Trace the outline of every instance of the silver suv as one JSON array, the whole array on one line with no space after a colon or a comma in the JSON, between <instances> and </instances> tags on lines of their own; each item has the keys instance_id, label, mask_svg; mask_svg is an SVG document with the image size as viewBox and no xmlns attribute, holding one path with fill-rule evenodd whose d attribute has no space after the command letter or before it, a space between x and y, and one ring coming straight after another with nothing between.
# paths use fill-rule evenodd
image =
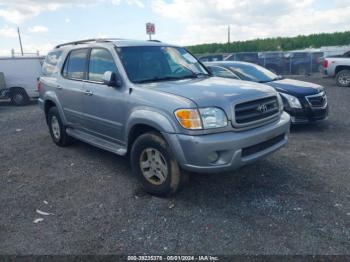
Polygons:
<instances>
[{"instance_id":1,"label":"silver suv","mask_svg":"<svg viewBox=\"0 0 350 262\"><path fill-rule=\"evenodd\" d=\"M261 84L214 77L209 72L198 60L182 47L151 41L135 41L115 39L92 39L59 45L47 55L43 68L43 74L38 84L40 95L39 103L45 113L46 119L53 141L59 146L67 146L75 138L120 155L130 155L132 171L139 179L146 191L152 194L162 196L176 192L185 183L188 173L180 170L196 172L218 172L232 170L261 158L285 145L289 131L290 121L289 115L283 111L283 104L280 97L273 88Z\"/></svg>"}]
</instances>

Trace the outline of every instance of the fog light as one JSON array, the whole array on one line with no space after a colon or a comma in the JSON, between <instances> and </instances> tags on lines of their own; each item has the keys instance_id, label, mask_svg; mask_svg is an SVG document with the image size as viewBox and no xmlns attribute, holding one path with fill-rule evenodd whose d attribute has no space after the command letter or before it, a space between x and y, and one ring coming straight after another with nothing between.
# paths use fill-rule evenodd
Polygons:
<instances>
[{"instance_id":1,"label":"fog light","mask_svg":"<svg viewBox=\"0 0 350 262\"><path fill-rule=\"evenodd\" d=\"M219 157L219 154L215 151L208 154L208 160L212 163L217 161Z\"/></svg>"}]
</instances>

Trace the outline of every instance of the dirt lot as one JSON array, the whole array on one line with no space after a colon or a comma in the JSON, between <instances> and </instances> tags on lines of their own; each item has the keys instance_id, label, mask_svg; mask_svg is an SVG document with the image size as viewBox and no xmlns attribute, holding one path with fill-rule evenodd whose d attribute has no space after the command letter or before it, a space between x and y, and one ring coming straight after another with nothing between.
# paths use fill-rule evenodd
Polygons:
<instances>
[{"instance_id":1,"label":"dirt lot","mask_svg":"<svg viewBox=\"0 0 350 262\"><path fill-rule=\"evenodd\" d=\"M144 193L131 173L128 159L97 149L81 142L77 142L69 148L59 148L52 143L42 113L36 104L23 107L15 107L4 101L0 103L0 254L7 254L192 254L350 254L350 88L337 88L331 80L307 78L307 80L321 83L327 87L331 112L329 121L292 129L288 146L271 156L252 165L231 173L208 175L192 175L189 183L185 189L173 198L167 199L152 197ZM48 216L38 215L37 209L53 214ZM45 219L37 224L33 220L41 217Z\"/></svg>"}]
</instances>

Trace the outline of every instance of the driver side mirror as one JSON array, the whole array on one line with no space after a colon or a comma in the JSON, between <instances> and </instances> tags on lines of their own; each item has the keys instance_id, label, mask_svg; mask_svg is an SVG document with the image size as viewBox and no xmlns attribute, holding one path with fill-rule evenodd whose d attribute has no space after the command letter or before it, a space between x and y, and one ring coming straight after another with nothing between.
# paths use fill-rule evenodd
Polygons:
<instances>
[{"instance_id":1,"label":"driver side mirror","mask_svg":"<svg viewBox=\"0 0 350 262\"><path fill-rule=\"evenodd\" d=\"M120 87L121 85L121 81L118 77L116 73L111 71L106 71L103 76L103 84L108 85L106 86Z\"/></svg>"}]
</instances>

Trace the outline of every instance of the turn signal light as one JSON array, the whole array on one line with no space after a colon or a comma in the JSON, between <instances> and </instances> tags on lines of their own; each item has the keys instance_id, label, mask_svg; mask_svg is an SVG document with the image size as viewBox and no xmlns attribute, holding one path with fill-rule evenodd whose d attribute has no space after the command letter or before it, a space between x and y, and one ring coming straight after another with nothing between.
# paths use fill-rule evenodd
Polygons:
<instances>
[{"instance_id":1,"label":"turn signal light","mask_svg":"<svg viewBox=\"0 0 350 262\"><path fill-rule=\"evenodd\" d=\"M202 125L200 117L198 111L195 109L180 109L174 112L177 119L183 128L190 129L202 129Z\"/></svg>"}]
</instances>

